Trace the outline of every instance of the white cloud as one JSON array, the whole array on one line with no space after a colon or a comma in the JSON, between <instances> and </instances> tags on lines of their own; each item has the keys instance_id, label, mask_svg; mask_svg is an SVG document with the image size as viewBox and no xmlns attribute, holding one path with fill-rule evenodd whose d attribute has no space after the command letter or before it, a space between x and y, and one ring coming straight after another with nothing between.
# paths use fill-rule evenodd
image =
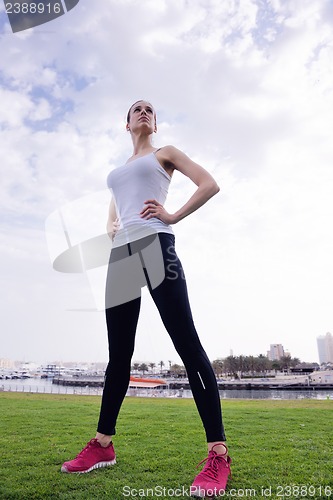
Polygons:
<instances>
[{"instance_id":1,"label":"white cloud","mask_svg":"<svg viewBox=\"0 0 333 500\"><path fill-rule=\"evenodd\" d=\"M108 171L131 155L130 139L124 130L127 108L136 98L147 98L157 106L159 132L155 138L157 147L171 142L211 171L221 186L221 193L199 211L175 227L179 251L185 267L198 328L210 357L227 355L231 349L240 354L265 352L271 342L281 342L296 356L309 360L316 360L315 337L332 328L329 300L333 271L331 261L333 239L329 230L332 213L332 75L332 8L330 2L294 1L192 1L99 1L98 9L92 9L88 0L83 0L68 14L45 26L15 36L8 31L2 36L1 79L1 121L2 179L0 197L3 217L2 262L8 265L2 283L9 292L3 306L13 314L18 303L23 318L31 308L29 334L41 339L45 326L39 326L36 304L42 300L41 317L61 316L51 333L63 340L74 339L65 357L83 359L95 350L93 330L103 328L100 315L91 315L86 323L78 313L59 314L59 310L76 307L69 295L62 291L62 284L79 297L77 307L92 300L85 279L46 272L48 256L42 235L45 218L62 204L103 188ZM173 358L172 350L150 302L145 297L136 357ZM195 189L186 179L176 174L171 185L167 207L174 211ZM35 342L24 345L30 358L50 358L52 350ZM22 332L8 311L5 327L11 338L22 339ZM161 335L157 346L144 335L149 318ZM12 342L3 343L3 355L10 358L18 355ZM106 358L102 340L98 347L100 360ZM88 347L79 347L78 328Z\"/></svg>"}]
</instances>

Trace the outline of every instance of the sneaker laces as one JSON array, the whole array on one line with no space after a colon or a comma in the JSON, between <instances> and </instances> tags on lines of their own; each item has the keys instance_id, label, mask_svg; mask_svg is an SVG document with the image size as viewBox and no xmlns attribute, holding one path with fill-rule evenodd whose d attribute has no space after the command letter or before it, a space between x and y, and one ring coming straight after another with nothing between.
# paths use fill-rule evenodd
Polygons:
<instances>
[{"instance_id":1,"label":"sneaker laces","mask_svg":"<svg viewBox=\"0 0 333 500\"><path fill-rule=\"evenodd\" d=\"M228 458L224 458L221 454L217 454L216 452L211 450L208 456L200 462L197 466L197 468L202 464L206 462L204 469L200 472L210 479L217 481L219 469L221 466L227 469L230 474L231 474Z\"/></svg>"},{"instance_id":2,"label":"sneaker laces","mask_svg":"<svg viewBox=\"0 0 333 500\"><path fill-rule=\"evenodd\" d=\"M78 454L74 459L81 458L97 440L95 439L91 439L87 444Z\"/></svg>"}]
</instances>

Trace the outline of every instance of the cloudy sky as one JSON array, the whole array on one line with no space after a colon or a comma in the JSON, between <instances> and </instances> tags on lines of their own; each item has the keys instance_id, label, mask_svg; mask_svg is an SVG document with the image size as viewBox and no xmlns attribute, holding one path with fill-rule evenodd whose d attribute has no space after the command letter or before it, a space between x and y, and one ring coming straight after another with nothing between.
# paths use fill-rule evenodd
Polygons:
<instances>
[{"instance_id":1,"label":"cloudy sky","mask_svg":"<svg viewBox=\"0 0 333 500\"><path fill-rule=\"evenodd\" d=\"M55 212L76 210L77 230L91 237L104 231L109 197L106 187L107 173L131 156L131 141L125 130L125 115L130 104L141 97L152 101L158 113L158 133L154 139L156 147L172 143L210 171L221 187L221 192L197 212L174 226L177 250L185 268L194 318L202 341L211 359L233 355L265 354L271 343L281 343L292 356L307 361L318 361L316 337L333 330L332 292L333 276L333 171L333 4L328 0L237 0L81 0L75 9L50 23L18 33L12 34L2 3L0 7L0 42L1 240L1 331L0 358L30 361L107 361L106 329L103 312L97 310L89 275L56 272L51 262L58 250L48 243L47 223ZM179 361L148 294L144 291L134 361ZM180 174L174 174L166 207L170 212L182 206L194 190L193 183ZM81 199L90 200L90 215L79 209Z\"/></svg>"}]
</instances>

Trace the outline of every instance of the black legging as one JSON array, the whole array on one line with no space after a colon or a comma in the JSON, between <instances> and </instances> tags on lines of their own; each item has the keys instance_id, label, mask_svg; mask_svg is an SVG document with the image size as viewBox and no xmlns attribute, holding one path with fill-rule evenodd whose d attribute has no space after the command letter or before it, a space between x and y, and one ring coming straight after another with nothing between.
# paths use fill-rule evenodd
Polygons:
<instances>
[{"instance_id":1,"label":"black legging","mask_svg":"<svg viewBox=\"0 0 333 500\"><path fill-rule=\"evenodd\" d=\"M163 281L153 289L151 285L151 260L143 270L150 293L159 311L161 318L186 369L191 388L206 434L208 442L226 440L222 421L221 406L216 380L211 364L200 342L193 321L187 291L185 278L181 263L176 254L174 246L175 240L173 234L159 233L155 240L159 242L160 260L164 268L165 275ZM140 290L137 297L124 303L110 307L106 307L106 316L109 346L109 361L105 375L105 381L102 399L100 416L97 431L107 435L114 435L116 422L120 408L128 388L132 354L133 356L136 329L139 315L141 299ZM110 296L118 285L115 281L115 276L119 281L119 274L113 272L113 261L119 261L119 252L124 251L127 256L139 249L140 262L144 265L140 248L146 247L142 239L135 251L134 243L113 251L112 249L106 287L106 303L110 305ZM116 260L111 256L116 254Z\"/></svg>"}]
</instances>

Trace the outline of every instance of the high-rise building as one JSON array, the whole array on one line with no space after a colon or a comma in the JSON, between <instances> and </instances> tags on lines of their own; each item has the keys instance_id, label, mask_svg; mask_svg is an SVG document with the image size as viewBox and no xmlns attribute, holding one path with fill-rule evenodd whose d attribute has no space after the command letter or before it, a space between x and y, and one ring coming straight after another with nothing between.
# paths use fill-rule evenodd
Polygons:
<instances>
[{"instance_id":1,"label":"high-rise building","mask_svg":"<svg viewBox=\"0 0 333 500\"><path fill-rule=\"evenodd\" d=\"M320 364L330 363L329 362L333 363L333 337L331 333L327 331L326 335L318 336L317 339L317 343L319 359Z\"/></svg>"},{"instance_id":2,"label":"high-rise building","mask_svg":"<svg viewBox=\"0 0 333 500\"><path fill-rule=\"evenodd\" d=\"M269 360L273 361L274 360L279 360L284 356L285 356L284 348L283 348L282 344L271 344L270 347L269 351L267 352L267 356Z\"/></svg>"},{"instance_id":3,"label":"high-rise building","mask_svg":"<svg viewBox=\"0 0 333 500\"><path fill-rule=\"evenodd\" d=\"M5 358L0 358L0 368L3 369L7 369L14 368L14 362L12 360Z\"/></svg>"}]
</instances>

